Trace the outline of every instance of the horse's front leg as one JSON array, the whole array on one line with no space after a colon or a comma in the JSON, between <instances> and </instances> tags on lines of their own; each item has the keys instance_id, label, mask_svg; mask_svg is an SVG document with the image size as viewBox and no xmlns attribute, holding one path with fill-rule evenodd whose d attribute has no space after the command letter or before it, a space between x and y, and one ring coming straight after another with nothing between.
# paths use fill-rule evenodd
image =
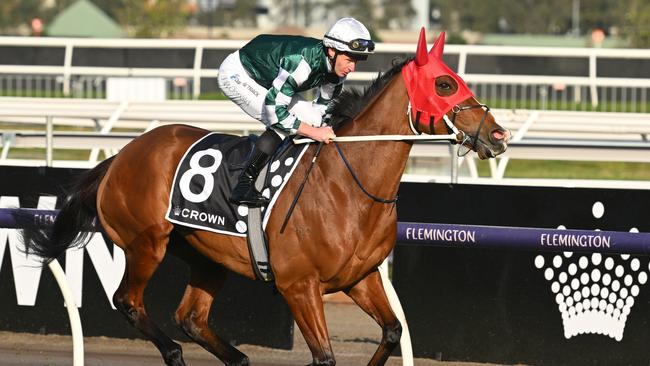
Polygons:
<instances>
[{"instance_id":1,"label":"horse's front leg","mask_svg":"<svg viewBox=\"0 0 650 366\"><path fill-rule=\"evenodd\" d=\"M402 330L402 326L392 310L384 290L379 272L376 270L345 292L359 305L359 307L375 319L382 329L382 338L379 346L372 358L368 364L369 366L384 365L390 355L394 349L399 343Z\"/></svg>"},{"instance_id":2,"label":"horse's front leg","mask_svg":"<svg viewBox=\"0 0 650 366\"><path fill-rule=\"evenodd\" d=\"M321 291L317 280L302 280L294 283L286 289L280 289L288 304L311 352L313 357L312 366L323 365L332 366L336 364L329 338L325 317Z\"/></svg>"}]
</instances>

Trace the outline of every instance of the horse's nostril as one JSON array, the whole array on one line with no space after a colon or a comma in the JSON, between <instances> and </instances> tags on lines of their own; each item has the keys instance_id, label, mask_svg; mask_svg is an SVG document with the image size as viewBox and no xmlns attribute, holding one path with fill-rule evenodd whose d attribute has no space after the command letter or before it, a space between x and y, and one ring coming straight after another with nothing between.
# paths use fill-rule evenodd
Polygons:
<instances>
[{"instance_id":1,"label":"horse's nostril","mask_svg":"<svg viewBox=\"0 0 650 366\"><path fill-rule=\"evenodd\" d=\"M500 129L496 129L492 131L492 138L496 141L502 141L507 138L508 133L507 131Z\"/></svg>"}]
</instances>

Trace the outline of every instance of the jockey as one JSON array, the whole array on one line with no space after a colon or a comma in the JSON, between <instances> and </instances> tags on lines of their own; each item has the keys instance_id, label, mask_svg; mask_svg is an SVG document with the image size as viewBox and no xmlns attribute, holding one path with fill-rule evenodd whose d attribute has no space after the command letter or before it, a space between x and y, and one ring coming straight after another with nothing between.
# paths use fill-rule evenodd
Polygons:
<instances>
[{"instance_id":1,"label":"jockey","mask_svg":"<svg viewBox=\"0 0 650 366\"><path fill-rule=\"evenodd\" d=\"M331 127L321 125L329 104L340 92L347 75L355 70L357 61L367 60L367 55L373 53L375 46L366 27L360 22L352 18L341 18L329 29L322 40L299 36L277 35L259 35L239 50L231 54L224 60L219 69L218 82L220 90L248 114L266 125L267 129L258 139L247 164L231 194L230 202L256 206L267 205L270 201L254 188L254 183L261 170L286 136L299 134L320 142L328 143L335 135ZM306 101L297 93L318 87L316 100Z\"/></svg>"}]
</instances>

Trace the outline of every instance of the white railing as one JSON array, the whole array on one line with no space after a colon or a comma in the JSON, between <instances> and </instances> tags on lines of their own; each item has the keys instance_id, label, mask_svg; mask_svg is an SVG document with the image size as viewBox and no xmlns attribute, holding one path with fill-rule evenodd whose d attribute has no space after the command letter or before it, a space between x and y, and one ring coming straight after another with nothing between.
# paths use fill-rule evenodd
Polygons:
<instances>
[{"instance_id":1,"label":"white railing","mask_svg":"<svg viewBox=\"0 0 650 366\"><path fill-rule=\"evenodd\" d=\"M228 101L111 102L106 100L86 99L25 98L0 98L0 165L19 165L80 166L93 167L100 158L100 151L107 157L117 153L124 145L143 132L162 124L175 123L186 123L220 132L242 135L262 132L264 128L262 124L246 115L234 104ZM497 160L489 160L492 179L502 179L510 159L530 159L584 161L609 161L650 163L650 143L647 138L650 133L650 115L638 113L616 113L495 109L493 113L500 124L512 131L514 137L507 152ZM448 144L417 144L413 147L407 171L432 175L430 159L435 158L448 160L455 155ZM55 149L85 149L90 152L84 161L55 159ZM21 159L12 157L11 151L23 148L45 148L45 157L38 159ZM458 159L458 166L466 170L466 175L473 179L479 178L474 158ZM84 131L69 131L73 126Z\"/></svg>"},{"instance_id":2,"label":"white railing","mask_svg":"<svg viewBox=\"0 0 650 366\"><path fill-rule=\"evenodd\" d=\"M598 60L611 59L650 59L650 50L634 49L522 47L446 45L445 54L458 56L458 63L453 65L481 99L493 101L492 107L497 108L511 107L545 109L564 104L568 109L583 110L593 109L629 112L646 112L650 79L634 78L598 77ZM65 49L62 65L41 66L35 65L0 65L0 93L10 82L16 89L18 84L24 84L18 91L21 96L32 96L36 89L28 90L27 86L39 79L43 89L60 93L65 96L98 97L102 95L106 77L164 77L168 82L168 90L172 98L196 98L200 95L203 78L214 78L218 75L217 60L204 67L203 57L205 50L235 50L244 45L245 40L170 40L148 39L101 39L0 37L0 46L39 47L52 47ZM150 68L73 66L74 51L85 48L140 49L188 49L193 51L192 68ZM469 57L486 56L500 56L570 58L582 60L589 75L562 76L558 75L511 75L471 73L467 67ZM415 44L401 44L379 43L375 52L381 54L402 54L413 53ZM350 75L349 80L367 82L377 76L375 72L357 72ZM173 82L178 78L185 80L180 84Z\"/></svg>"}]
</instances>

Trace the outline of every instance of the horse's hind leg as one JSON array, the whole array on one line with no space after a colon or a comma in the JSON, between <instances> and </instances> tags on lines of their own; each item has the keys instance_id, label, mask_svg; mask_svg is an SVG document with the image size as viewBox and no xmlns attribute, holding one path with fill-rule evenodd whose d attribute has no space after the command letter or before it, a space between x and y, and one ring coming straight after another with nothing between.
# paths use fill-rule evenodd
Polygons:
<instances>
[{"instance_id":1,"label":"horse's hind leg","mask_svg":"<svg viewBox=\"0 0 650 366\"><path fill-rule=\"evenodd\" d=\"M383 288L382 281L379 273L377 269L346 292L359 306L363 310L376 320L375 321L382 327L382 338L379 346L368 365L384 365L390 355L400 340L402 329L401 324L391 309L387 297Z\"/></svg>"},{"instance_id":2,"label":"horse's hind leg","mask_svg":"<svg viewBox=\"0 0 650 366\"><path fill-rule=\"evenodd\" d=\"M332 366L336 364L330 342L325 318L323 302L318 280L311 281L297 281L286 289L280 289L283 295L287 301L296 322L313 356L313 366L322 365Z\"/></svg>"},{"instance_id":3,"label":"horse's hind leg","mask_svg":"<svg viewBox=\"0 0 650 366\"><path fill-rule=\"evenodd\" d=\"M176 242L175 237L169 251L187 262L191 269L191 277L179 306L175 314L174 320L181 328L188 337L213 354L228 366L240 366L249 365L248 357L229 344L221 339L209 328L208 320L215 294L222 288L228 272L224 267L209 261L192 249L183 241Z\"/></svg>"},{"instance_id":4,"label":"horse's hind leg","mask_svg":"<svg viewBox=\"0 0 650 366\"><path fill-rule=\"evenodd\" d=\"M152 275L164 258L171 228L170 222L158 225L153 225L140 234L130 243L125 247L126 271L121 283L113 298L114 305L124 314L131 324L150 340L151 340L158 349L167 365L184 366L181 347L159 329L148 316L145 309L143 299L145 288Z\"/></svg>"}]
</instances>

